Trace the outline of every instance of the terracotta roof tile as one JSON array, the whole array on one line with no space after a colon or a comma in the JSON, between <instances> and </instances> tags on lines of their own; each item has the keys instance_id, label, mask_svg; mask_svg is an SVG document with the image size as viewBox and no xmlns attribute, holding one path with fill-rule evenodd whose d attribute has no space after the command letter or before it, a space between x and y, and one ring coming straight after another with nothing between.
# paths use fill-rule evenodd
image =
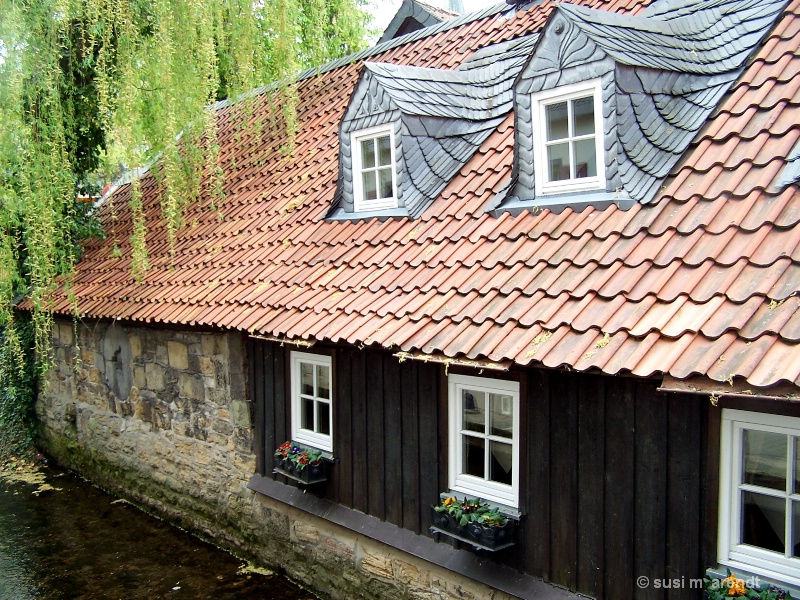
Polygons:
<instances>
[{"instance_id":1,"label":"terracotta roof tile","mask_svg":"<svg viewBox=\"0 0 800 600\"><path fill-rule=\"evenodd\" d=\"M243 114L238 106L221 106L217 112L227 195L219 207L222 219L202 201L185 208L186 226L178 232L173 264L162 225L157 182L150 173L143 178L151 269L141 285L130 276L131 217L128 186L120 187L101 209L107 239L90 241L74 276L80 311L87 316L215 326L296 338L318 339L474 358L648 376L665 373L682 379L699 373L721 382L737 376L757 385L800 381L800 190L796 184L778 190L775 184L800 136L800 0L794 0L690 147L654 202L624 210L617 208L490 214L484 212L510 180L514 145L513 115L509 114L419 218L326 222L321 218L334 199L338 169L338 126L362 67L344 63L300 80L297 149L291 157L281 155L281 132L268 126L260 137L237 125ZM554 5L548 0L507 18L495 14L454 27L437 27L368 60L455 69L478 47L540 30ZM582 5L623 12L640 12L646 4L635 0L583 0ZM269 104L262 94L253 104L269 124ZM67 298L58 298L57 310L69 312ZM116 243L124 258L111 254Z\"/></svg>"}]
</instances>

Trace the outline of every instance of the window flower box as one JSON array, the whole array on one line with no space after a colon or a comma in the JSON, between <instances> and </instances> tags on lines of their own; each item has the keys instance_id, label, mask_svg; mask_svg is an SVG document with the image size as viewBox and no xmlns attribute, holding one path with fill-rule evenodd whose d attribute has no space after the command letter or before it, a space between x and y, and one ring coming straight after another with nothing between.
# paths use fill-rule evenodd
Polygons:
<instances>
[{"instance_id":1,"label":"window flower box","mask_svg":"<svg viewBox=\"0 0 800 600\"><path fill-rule=\"evenodd\" d=\"M293 480L306 485L327 481L327 462L320 451L300 446L288 441L277 448L274 454L274 463L273 472L287 477Z\"/></svg>"},{"instance_id":2,"label":"window flower box","mask_svg":"<svg viewBox=\"0 0 800 600\"><path fill-rule=\"evenodd\" d=\"M477 500L469 500L465 498L461 503L454 497L447 497L437 506L431 506L431 531L451 537L479 549L491 551L497 551L514 545L514 521L502 514L499 510Z\"/></svg>"}]
</instances>

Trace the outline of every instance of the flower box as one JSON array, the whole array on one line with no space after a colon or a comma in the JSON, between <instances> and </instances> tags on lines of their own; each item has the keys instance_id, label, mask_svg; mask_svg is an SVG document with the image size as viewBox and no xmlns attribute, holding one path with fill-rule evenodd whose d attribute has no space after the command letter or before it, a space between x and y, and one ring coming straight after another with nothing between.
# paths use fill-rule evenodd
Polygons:
<instances>
[{"instance_id":1,"label":"flower box","mask_svg":"<svg viewBox=\"0 0 800 600\"><path fill-rule=\"evenodd\" d=\"M318 451L299 446L290 442L286 442L275 451L273 472L287 477L302 484L307 485L327 481L327 462Z\"/></svg>"},{"instance_id":2,"label":"flower box","mask_svg":"<svg viewBox=\"0 0 800 600\"><path fill-rule=\"evenodd\" d=\"M497 551L514 545L514 529L515 521L508 519L502 524L485 525L475 521L470 521L463 525L446 510L437 510L437 507L431 506L431 532L443 534L483 550Z\"/></svg>"}]
</instances>

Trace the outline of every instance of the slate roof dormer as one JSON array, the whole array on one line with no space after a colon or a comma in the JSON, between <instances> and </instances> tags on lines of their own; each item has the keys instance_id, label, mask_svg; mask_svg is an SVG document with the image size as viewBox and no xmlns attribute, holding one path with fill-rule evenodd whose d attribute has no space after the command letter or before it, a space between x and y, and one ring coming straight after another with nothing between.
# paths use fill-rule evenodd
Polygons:
<instances>
[{"instance_id":1,"label":"slate roof dormer","mask_svg":"<svg viewBox=\"0 0 800 600\"><path fill-rule=\"evenodd\" d=\"M336 197L328 216L335 219L401 216L417 217L429 206L513 108L513 83L534 45L537 36L533 35L488 47L476 52L456 69L450 70L365 62L363 71L340 126L340 171ZM397 209L368 212L357 212L354 194L354 151L351 138L354 133L390 124L394 140Z\"/></svg>"},{"instance_id":2,"label":"slate roof dormer","mask_svg":"<svg viewBox=\"0 0 800 600\"><path fill-rule=\"evenodd\" d=\"M747 60L767 32L786 3L782 0L705 0L699 3L682 0L661 0L643 11L640 16L623 15L562 3L552 13L527 65L523 69L514 87L516 146L513 174L509 187L499 195L492 208L509 209L544 207L557 212L568 206L592 205L598 208L614 203L623 208L651 202L665 178L675 166L694 137L744 68ZM536 139L531 130L537 116L536 93L599 79L602 111L602 161L597 162L605 171L597 190L544 194L540 188L545 165L536 163Z\"/></svg>"}]
</instances>

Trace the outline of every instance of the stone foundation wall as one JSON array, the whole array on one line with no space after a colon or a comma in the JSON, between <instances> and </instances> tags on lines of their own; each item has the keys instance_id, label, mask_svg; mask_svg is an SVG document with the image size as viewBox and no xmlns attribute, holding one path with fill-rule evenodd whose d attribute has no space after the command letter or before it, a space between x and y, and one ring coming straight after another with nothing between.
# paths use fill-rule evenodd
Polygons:
<instances>
[{"instance_id":1,"label":"stone foundation wall","mask_svg":"<svg viewBox=\"0 0 800 600\"><path fill-rule=\"evenodd\" d=\"M241 333L207 333L96 322L80 323L76 332L71 321L57 321L53 333L54 364L37 404L42 448L65 466L72 468L94 482L234 552L281 571L325 597L340 599L363 598L468 598L508 598L504 594L246 488L255 470L251 403L247 400L245 347Z\"/></svg>"}]
</instances>

